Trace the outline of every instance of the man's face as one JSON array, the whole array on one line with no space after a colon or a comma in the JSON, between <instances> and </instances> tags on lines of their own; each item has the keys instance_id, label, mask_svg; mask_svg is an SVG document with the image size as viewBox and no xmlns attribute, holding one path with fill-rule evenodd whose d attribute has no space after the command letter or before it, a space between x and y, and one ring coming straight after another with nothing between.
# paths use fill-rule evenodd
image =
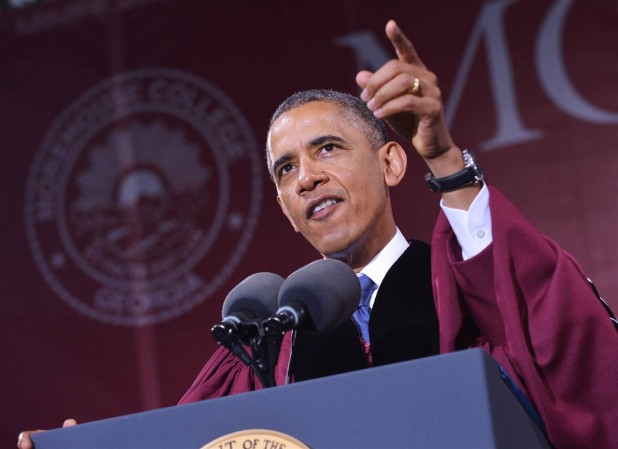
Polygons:
<instances>
[{"instance_id":1,"label":"man's face","mask_svg":"<svg viewBox=\"0 0 618 449\"><path fill-rule=\"evenodd\" d=\"M273 124L268 135L268 146L280 205L296 231L301 233L323 256L342 258L350 262L358 251L378 251L394 236L395 230L384 172L383 149L372 149L363 128L353 124L352 119L335 103L319 101L307 104L283 113Z\"/></svg>"}]
</instances>

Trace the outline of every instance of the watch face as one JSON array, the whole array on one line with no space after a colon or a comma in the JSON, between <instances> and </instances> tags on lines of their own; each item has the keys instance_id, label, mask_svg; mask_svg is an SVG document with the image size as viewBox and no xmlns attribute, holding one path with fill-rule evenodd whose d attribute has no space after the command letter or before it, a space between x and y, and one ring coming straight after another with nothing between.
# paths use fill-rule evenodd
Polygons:
<instances>
[{"instance_id":1,"label":"watch face","mask_svg":"<svg viewBox=\"0 0 618 449\"><path fill-rule=\"evenodd\" d=\"M464 166L467 168L472 166L477 165L474 157L472 153L468 150L464 150L463 153Z\"/></svg>"},{"instance_id":2,"label":"watch face","mask_svg":"<svg viewBox=\"0 0 618 449\"><path fill-rule=\"evenodd\" d=\"M482 171L480 167L477 163L475 159L473 153L468 150L464 150L463 153L464 164L466 168L471 168L475 175L476 182L480 182L484 179Z\"/></svg>"}]
</instances>

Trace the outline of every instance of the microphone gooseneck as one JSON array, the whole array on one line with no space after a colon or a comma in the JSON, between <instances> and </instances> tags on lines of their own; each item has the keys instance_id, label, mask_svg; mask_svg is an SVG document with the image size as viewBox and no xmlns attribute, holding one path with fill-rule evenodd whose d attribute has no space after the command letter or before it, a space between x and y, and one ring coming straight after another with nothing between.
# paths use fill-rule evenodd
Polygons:
<instances>
[{"instance_id":1,"label":"microphone gooseneck","mask_svg":"<svg viewBox=\"0 0 618 449\"><path fill-rule=\"evenodd\" d=\"M271 273L263 272L254 274L248 277L231 290L224 301L222 309L222 321L211 328L211 332L216 341L234 354L245 364L251 367L264 387L274 386L274 366L268 366L266 362L272 358L267 354L268 348L263 342L263 333L262 322L277 311L278 293L283 280L281 276ZM250 356L243 345L251 347L253 357Z\"/></svg>"}]
</instances>

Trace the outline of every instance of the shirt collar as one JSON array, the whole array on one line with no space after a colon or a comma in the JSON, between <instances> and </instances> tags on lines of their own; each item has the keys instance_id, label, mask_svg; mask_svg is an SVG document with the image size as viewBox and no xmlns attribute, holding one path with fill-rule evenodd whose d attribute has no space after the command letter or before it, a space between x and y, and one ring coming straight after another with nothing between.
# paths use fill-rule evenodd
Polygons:
<instances>
[{"instance_id":1,"label":"shirt collar","mask_svg":"<svg viewBox=\"0 0 618 449\"><path fill-rule=\"evenodd\" d=\"M408 247L409 243L397 227L395 236L389 242L361 271L361 272L369 277L379 287L390 268L405 251Z\"/></svg>"}]
</instances>

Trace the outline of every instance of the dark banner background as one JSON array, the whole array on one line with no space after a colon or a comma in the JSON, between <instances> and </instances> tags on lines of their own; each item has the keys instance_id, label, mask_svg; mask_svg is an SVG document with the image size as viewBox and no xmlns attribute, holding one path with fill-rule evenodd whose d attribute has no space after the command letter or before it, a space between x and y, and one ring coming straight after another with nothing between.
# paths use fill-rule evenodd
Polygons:
<instances>
[{"instance_id":1,"label":"dark banner background","mask_svg":"<svg viewBox=\"0 0 618 449\"><path fill-rule=\"evenodd\" d=\"M523 0L424 2L261 2L174 0L58 0L0 15L0 142L1 190L0 381L0 439L10 448L20 429L59 426L67 416L82 422L175 404L215 347L208 330L220 317L220 305L230 289L252 272L271 271L284 275L320 256L292 229L278 209L262 156L269 116L282 99L297 90L323 86L358 94L353 77L359 68L375 68L393 53L382 31L387 20L394 17L413 40L424 62L439 75L453 135L460 146L475 149L490 182L506 193L534 225L573 253L613 307L618 310L618 241L613 234L618 226L618 154L614 146L618 136L618 6L614 0ZM393 194L398 225L406 236L429 240L439 201L424 187L422 160L412 157L407 179Z\"/></svg>"}]
</instances>

